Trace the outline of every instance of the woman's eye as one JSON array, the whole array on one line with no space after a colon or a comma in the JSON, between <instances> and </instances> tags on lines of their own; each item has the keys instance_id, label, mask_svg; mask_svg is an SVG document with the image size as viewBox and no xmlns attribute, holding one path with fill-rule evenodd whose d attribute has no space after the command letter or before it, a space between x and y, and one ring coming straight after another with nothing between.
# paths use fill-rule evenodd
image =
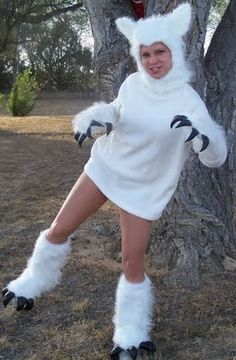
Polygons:
<instances>
[{"instance_id":1,"label":"woman's eye","mask_svg":"<svg viewBox=\"0 0 236 360\"><path fill-rule=\"evenodd\" d=\"M166 51L162 50L157 50L156 52L157 56L158 54L162 54Z\"/></svg>"}]
</instances>

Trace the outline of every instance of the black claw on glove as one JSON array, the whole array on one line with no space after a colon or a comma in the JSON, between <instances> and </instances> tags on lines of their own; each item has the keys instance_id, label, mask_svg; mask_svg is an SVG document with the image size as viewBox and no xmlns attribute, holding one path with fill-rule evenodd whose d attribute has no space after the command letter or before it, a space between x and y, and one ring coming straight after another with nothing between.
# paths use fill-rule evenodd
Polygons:
<instances>
[{"instance_id":1,"label":"black claw on glove","mask_svg":"<svg viewBox=\"0 0 236 360\"><path fill-rule=\"evenodd\" d=\"M34 305L34 300L30 298L31 299L28 299L24 297L16 297L14 293L10 291L6 288L5 287L2 291L3 300L3 304L5 308L13 298L14 299L16 300L16 311L25 310L27 311L32 309Z\"/></svg>"},{"instance_id":2,"label":"black claw on glove","mask_svg":"<svg viewBox=\"0 0 236 360\"><path fill-rule=\"evenodd\" d=\"M95 120L92 120L88 129L87 128L86 136L92 139L93 139L92 135L91 134L91 130L92 126L104 127L103 126L103 125Z\"/></svg>"},{"instance_id":3,"label":"black claw on glove","mask_svg":"<svg viewBox=\"0 0 236 360\"><path fill-rule=\"evenodd\" d=\"M80 132L77 131L74 136L74 138L77 142L78 141L80 136Z\"/></svg>"},{"instance_id":4,"label":"black claw on glove","mask_svg":"<svg viewBox=\"0 0 236 360\"><path fill-rule=\"evenodd\" d=\"M209 138L205 135L201 135L203 143L202 147L200 151L200 152L204 150L208 147L209 143Z\"/></svg>"},{"instance_id":5,"label":"black claw on glove","mask_svg":"<svg viewBox=\"0 0 236 360\"><path fill-rule=\"evenodd\" d=\"M92 132L92 130L91 132L93 126L102 127L104 127L104 125L100 123L95 120L92 120L89 127L88 128L85 135L85 133L81 133L77 131L74 136L75 140L78 141L80 148L82 145L82 144L86 138L87 137L91 139L93 139ZM111 123L107 122L105 124L107 137L112 130L113 128L113 126Z\"/></svg>"},{"instance_id":6,"label":"black claw on glove","mask_svg":"<svg viewBox=\"0 0 236 360\"><path fill-rule=\"evenodd\" d=\"M107 122L105 123L106 125L106 131L107 137L109 135L113 128L113 125L111 123Z\"/></svg>"},{"instance_id":7,"label":"black claw on glove","mask_svg":"<svg viewBox=\"0 0 236 360\"><path fill-rule=\"evenodd\" d=\"M86 134L82 134L80 137L79 141L78 141L80 148L82 145L82 144L86 138L88 136Z\"/></svg>"},{"instance_id":8,"label":"black claw on glove","mask_svg":"<svg viewBox=\"0 0 236 360\"><path fill-rule=\"evenodd\" d=\"M192 127L192 132L191 133L187 139L184 141L186 142L190 141L194 138L199 134L199 131L197 129L193 128Z\"/></svg>"},{"instance_id":9,"label":"black claw on glove","mask_svg":"<svg viewBox=\"0 0 236 360\"><path fill-rule=\"evenodd\" d=\"M207 148L209 144L209 139L206 135L200 134L198 130L196 128L192 127L192 129L191 133L185 141L186 142L188 142L192 140L197 136L200 135L201 137L202 142L202 146L200 152L201 152ZM185 126L192 126L192 124L190 120L184 115L176 115L173 119L170 125L171 129L178 121L180 123L175 127L177 128Z\"/></svg>"},{"instance_id":10,"label":"black claw on glove","mask_svg":"<svg viewBox=\"0 0 236 360\"><path fill-rule=\"evenodd\" d=\"M178 122L180 123L175 127L178 128L184 126L192 126L192 124L190 120L184 115L176 115L173 119L170 126L172 129L174 125Z\"/></svg>"},{"instance_id":11,"label":"black claw on glove","mask_svg":"<svg viewBox=\"0 0 236 360\"><path fill-rule=\"evenodd\" d=\"M84 140L86 139L87 135L85 134L81 134L81 133L77 131L74 136L74 138L78 143L80 147L81 147Z\"/></svg>"}]
</instances>

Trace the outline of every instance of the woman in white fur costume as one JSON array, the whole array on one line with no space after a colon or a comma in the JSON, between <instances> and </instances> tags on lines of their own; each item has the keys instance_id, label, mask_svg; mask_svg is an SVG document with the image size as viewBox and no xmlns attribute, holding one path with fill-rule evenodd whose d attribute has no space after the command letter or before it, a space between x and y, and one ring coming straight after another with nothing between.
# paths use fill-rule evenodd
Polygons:
<instances>
[{"instance_id":1,"label":"woman in white fur costume","mask_svg":"<svg viewBox=\"0 0 236 360\"><path fill-rule=\"evenodd\" d=\"M33 253L24 272L15 280L11 281L3 291L3 300L5 307L14 298L16 302L16 310L31 310L35 298L55 287L59 281L62 267L69 252L69 236L79 227L81 223L97 210L109 199L119 207L121 220L123 273L119 280L116 295L114 322L114 346L110 359L136 359L140 347L153 354L155 348L150 338L152 319L153 298L151 281L144 271L144 255L147 247L152 221L159 218L176 189L179 177L191 145L202 163L209 167L219 167L224 163L227 153L224 131L210 117L204 103L188 83L190 79L190 73L185 62L182 36L188 31L191 20L191 6L186 3L181 5L171 13L163 16L153 16L136 22L128 18L120 18L116 20L117 27L129 40L131 47L131 53L137 62L138 70L124 81L115 100L109 104L97 103L77 115L73 122L75 137L79 144L96 133L105 133L96 140L92 148L91 156L84 168L84 172L74 186L56 218L49 229L42 232L37 240Z\"/></svg>"}]
</instances>

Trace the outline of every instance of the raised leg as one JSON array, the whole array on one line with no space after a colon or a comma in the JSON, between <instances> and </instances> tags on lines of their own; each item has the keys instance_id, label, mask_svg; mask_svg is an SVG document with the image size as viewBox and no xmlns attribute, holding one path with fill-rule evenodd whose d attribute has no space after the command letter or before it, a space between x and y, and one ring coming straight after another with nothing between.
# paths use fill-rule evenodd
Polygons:
<instances>
[{"instance_id":1,"label":"raised leg","mask_svg":"<svg viewBox=\"0 0 236 360\"><path fill-rule=\"evenodd\" d=\"M70 245L69 236L78 228L81 223L102 206L107 199L101 192L94 183L90 180L86 174L82 174L74 186L54 221L49 229L42 232L36 242L33 253L28 262L27 266L21 275L16 279L9 283L2 293L4 306L7 306L11 300L15 300L16 304L16 310L29 310L33 307L34 299L51 290L58 284L61 276L61 270L65 262L70 250Z\"/></svg>"},{"instance_id":2,"label":"raised leg","mask_svg":"<svg viewBox=\"0 0 236 360\"><path fill-rule=\"evenodd\" d=\"M55 219L47 232L47 236L49 241L53 243L61 243L65 242L68 238L88 217L94 213L105 203L107 199L105 196L84 172L77 181L72 189L63 205Z\"/></svg>"}]
</instances>

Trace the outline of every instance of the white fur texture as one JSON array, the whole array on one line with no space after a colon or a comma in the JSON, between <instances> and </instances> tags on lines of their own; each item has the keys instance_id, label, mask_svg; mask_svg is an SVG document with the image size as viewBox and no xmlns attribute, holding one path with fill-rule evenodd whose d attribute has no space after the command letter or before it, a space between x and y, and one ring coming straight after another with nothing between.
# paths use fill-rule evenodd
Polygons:
<instances>
[{"instance_id":1,"label":"white fur texture","mask_svg":"<svg viewBox=\"0 0 236 360\"><path fill-rule=\"evenodd\" d=\"M10 291L14 292L16 296L23 296L27 298L34 298L38 297L42 294L51 290L58 284L61 276L61 270L70 251L70 244L69 240L63 244L53 244L48 241L46 235L46 230L41 233L36 242L33 253L29 260L26 268L23 272L17 279L10 282L7 287Z\"/></svg>"},{"instance_id":2,"label":"white fur texture","mask_svg":"<svg viewBox=\"0 0 236 360\"><path fill-rule=\"evenodd\" d=\"M113 127L115 126L118 120L118 115L114 103L108 104L104 102L100 102L94 104L76 115L72 123L74 132L86 133L90 125L92 120L95 120L103 125L105 127L95 126L91 127L91 132L92 136L97 133L97 134L106 132L105 122L112 123Z\"/></svg>"},{"instance_id":3,"label":"white fur texture","mask_svg":"<svg viewBox=\"0 0 236 360\"><path fill-rule=\"evenodd\" d=\"M169 44L171 49L174 40L180 41L179 40L187 31L190 25L191 21L191 7L189 3L185 3L180 5L172 12L165 15L153 15L148 18L142 18L137 21L135 21L127 17L118 18L115 22L119 30L127 37L131 44L131 46L150 45L154 43L159 41L163 42L167 45Z\"/></svg>"},{"instance_id":4,"label":"white fur texture","mask_svg":"<svg viewBox=\"0 0 236 360\"><path fill-rule=\"evenodd\" d=\"M219 125L215 123L215 126L212 126L211 131L208 133L203 133L203 134L208 136L210 141L208 146L204 151L200 152L199 151L199 149L202 143L202 141L197 138L193 139L193 148L196 153L199 153L199 157L200 161L206 166L212 168L216 167L220 167L225 161L227 157L227 152L226 137L224 129Z\"/></svg>"},{"instance_id":5,"label":"white fur texture","mask_svg":"<svg viewBox=\"0 0 236 360\"><path fill-rule=\"evenodd\" d=\"M150 338L150 332L152 325L153 295L152 287L150 279L146 276L144 282L135 284L130 283L126 280L124 274L120 278L117 289L116 295L115 314L113 320L115 327L114 335L113 338L114 344L118 345L124 349L134 346L138 347L142 341L148 341Z\"/></svg>"},{"instance_id":6,"label":"white fur texture","mask_svg":"<svg viewBox=\"0 0 236 360\"><path fill-rule=\"evenodd\" d=\"M133 19L126 17L122 17L115 20L116 25L120 32L128 39L130 43L133 41L135 26L136 28L136 21L133 20Z\"/></svg>"},{"instance_id":7,"label":"white fur texture","mask_svg":"<svg viewBox=\"0 0 236 360\"><path fill-rule=\"evenodd\" d=\"M167 88L173 89L181 84L189 81L191 77L191 73L185 61L184 43L182 38L189 28L191 21L191 7L189 3L185 3L180 5L171 13L164 15L154 15L148 18L141 19L136 22L129 18L125 17L116 19L116 24L118 28L129 40L131 47L131 53L137 62L138 70L142 73L143 79L147 86L154 92L166 92ZM162 78L158 80L151 77L145 70L142 64L140 56L140 46L143 45L148 46L158 42L162 42L168 47L172 55L172 67L168 73Z\"/></svg>"},{"instance_id":8,"label":"white fur texture","mask_svg":"<svg viewBox=\"0 0 236 360\"><path fill-rule=\"evenodd\" d=\"M193 149L199 156L200 161L205 165L209 167L218 167L222 165L226 159L227 155L226 135L224 129L211 118L207 109L205 105L198 94L190 87L189 88L188 92L189 98L189 108L186 114L192 123L192 127L196 128L200 134L192 140ZM202 145L201 134L206 135L209 139L209 145L204 151L200 152ZM189 135L191 131L191 128L189 128Z\"/></svg>"}]
</instances>

